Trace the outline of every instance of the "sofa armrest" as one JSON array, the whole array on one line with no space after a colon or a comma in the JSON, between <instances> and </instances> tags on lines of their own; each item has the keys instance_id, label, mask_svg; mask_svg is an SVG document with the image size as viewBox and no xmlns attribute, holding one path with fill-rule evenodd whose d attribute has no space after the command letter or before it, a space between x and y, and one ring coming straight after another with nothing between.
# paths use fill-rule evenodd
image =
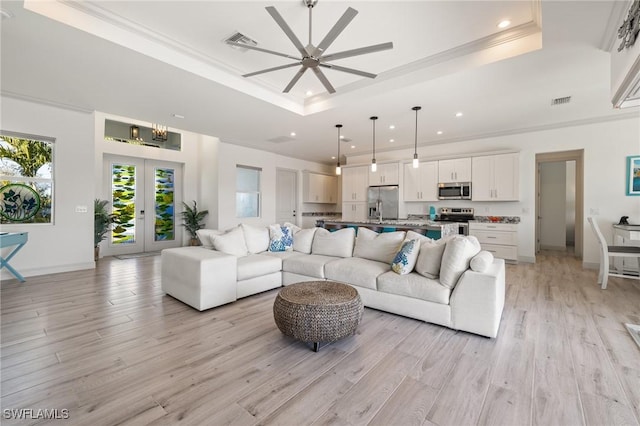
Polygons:
<instances>
[{"instance_id":1,"label":"sofa armrest","mask_svg":"<svg viewBox=\"0 0 640 426\"><path fill-rule=\"evenodd\" d=\"M452 293L450 301L452 320L452 328L467 331L489 337L496 337L500 323L505 299L505 260L496 258L491 266L483 273L467 270L460 278Z\"/></svg>"},{"instance_id":2,"label":"sofa armrest","mask_svg":"<svg viewBox=\"0 0 640 426\"><path fill-rule=\"evenodd\" d=\"M217 306L236 301L237 285L237 257L214 250L205 249L201 247L181 247L162 250L161 255L161 285L164 292L201 311Z\"/></svg>"}]
</instances>

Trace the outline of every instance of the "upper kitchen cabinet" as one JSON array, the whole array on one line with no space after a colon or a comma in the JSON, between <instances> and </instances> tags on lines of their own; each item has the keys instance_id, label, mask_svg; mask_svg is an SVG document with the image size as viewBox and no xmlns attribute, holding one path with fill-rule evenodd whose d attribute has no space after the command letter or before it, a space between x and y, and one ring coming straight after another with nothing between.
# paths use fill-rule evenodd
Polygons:
<instances>
[{"instance_id":1,"label":"upper kitchen cabinet","mask_svg":"<svg viewBox=\"0 0 640 426\"><path fill-rule=\"evenodd\" d=\"M378 164L376 173L369 171L369 186L390 185L399 185L399 163L389 163L387 164Z\"/></svg>"},{"instance_id":2,"label":"upper kitchen cabinet","mask_svg":"<svg viewBox=\"0 0 640 426\"><path fill-rule=\"evenodd\" d=\"M473 157L472 162L472 201L518 201L519 197L519 153L511 153L507 154Z\"/></svg>"},{"instance_id":3,"label":"upper kitchen cabinet","mask_svg":"<svg viewBox=\"0 0 640 426\"><path fill-rule=\"evenodd\" d=\"M337 204L337 177L335 176L309 172L304 172L304 192L303 194L304 202L314 203Z\"/></svg>"},{"instance_id":4,"label":"upper kitchen cabinet","mask_svg":"<svg viewBox=\"0 0 640 426\"><path fill-rule=\"evenodd\" d=\"M413 167L412 163L404 164L403 187L403 195L404 201L410 202L421 201L438 201L438 161L432 161L430 162L420 162L418 169Z\"/></svg>"},{"instance_id":5,"label":"upper kitchen cabinet","mask_svg":"<svg viewBox=\"0 0 640 426\"><path fill-rule=\"evenodd\" d=\"M438 174L440 183L461 182L470 182L472 177L472 163L471 158L459 158L455 159L443 160L438 161Z\"/></svg>"},{"instance_id":6,"label":"upper kitchen cabinet","mask_svg":"<svg viewBox=\"0 0 640 426\"><path fill-rule=\"evenodd\" d=\"M367 202L367 192L369 175L368 174L368 166L360 166L356 167L342 167L342 198L343 202Z\"/></svg>"}]
</instances>

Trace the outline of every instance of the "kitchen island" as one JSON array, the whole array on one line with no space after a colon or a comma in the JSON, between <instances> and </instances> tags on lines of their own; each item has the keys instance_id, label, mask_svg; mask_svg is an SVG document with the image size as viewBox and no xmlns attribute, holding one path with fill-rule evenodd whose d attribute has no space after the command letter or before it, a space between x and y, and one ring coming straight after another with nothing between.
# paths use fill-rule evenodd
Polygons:
<instances>
[{"instance_id":1,"label":"kitchen island","mask_svg":"<svg viewBox=\"0 0 640 426\"><path fill-rule=\"evenodd\" d=\"M377 220L359 221L325 220L319 220L316 224L316 226L325 228L331 231L344 228L351 227L355 228L364 227L378 232L413 231L419 233L433 239L439 239L451 235L456 235L460 232L457 223L444 222L440 222L429 220L401 220L384 220L381 222Z\"/></svg>"}]
</instances>

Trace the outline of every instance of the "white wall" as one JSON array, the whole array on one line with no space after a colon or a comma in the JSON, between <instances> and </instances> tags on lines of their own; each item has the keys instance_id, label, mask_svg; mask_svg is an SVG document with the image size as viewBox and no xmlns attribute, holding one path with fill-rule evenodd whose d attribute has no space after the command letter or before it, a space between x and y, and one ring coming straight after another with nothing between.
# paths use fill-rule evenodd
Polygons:
<instances>
[{"instance_id":1,"label":"white wall","mask_svg":"<svg viewBox=\"0 0 640 426\"><path fill-rule=\"evenodd\" d=\"M48 273L93 268L93 203L95 191L93 176L94 170L94 146L92 142L94 131L94 119L93 115L15 99L2 96L2 119L1 128L5 130L55 138L54 153L54 224L44 224L2 225L2 230L9 232L29 232L28 243L10 262L25 277ZM75 213L76 206L87 206L87 213ZM2 279L14 278L3 268ZM3 249L3 255L7 255L7 249Z\"/></svg>"},{"instance_id":2,"label":"white wall","mask_svg":"<svg viewBox=\"0 0 640 426\"><path fill-rule=\"evenodd\" d=\"M575 233L576 193L576 160L571 160L566 162L566 229L566 244L569 246L575 246Z\"/></svg>"},{"instance_id":3,"label":"white wall","mask_svg":"<svg viewBox=\"0 0 640 426\"><path fill-rule=\"evenodd\" d=\"M557 250L566 248L566 207L567 203L566 194L566 161L560 161L558 162L545 162L540 165L540 214L541 218L540 225L540 249L553 249Z\"/></svg>"},{"instance_id":4,"label":"white wall","mask_svg":"<svg viewBox=\"0 0 640 426\"><path fill-rule=\"evenodd\" d=\"M426 160L491 151L516 150L520 152L520 202L483 203L459 201L455 202L419 203L411 208L426 211L428 204L462 206L471 204L479 215L513 215L522 217L519 229L519 258L524 261L535 261L535 157L537 153L584 149L584 206L576 206L583 209L585 218L591 215L592 208L598 214L598 220L606 237L611 241L612 231L609 224L616 223L623 214L629 216L632 221L640 223L640 197L625 196L625 178L626 156L640 153L640 125L637 117L627 119L554 129L446 144L419 147L418 152L421 160ZM598 263L598 249L597 242L585 219L583 230L584 240L583 263L592 268ZM378 162L389 160L410 161L413 153L411 149L396 151L376 152ZM348 164L367 164L370 159L368 155L348 157Z\"/></svg>"},{"instance_id":5,"label":"white wall","mask_svg":"<svg viewBox=\"0 0 640 426\"><path fill-rule=\"evenodd\" d=\"M295 169L298 173L298 212L326 208L326 205L302 203L302 192L303 186L302 171L305 170L328 173L333 171L333 167L312 162L295 159L259 150L234 145L226 143L219 143L219 160L218 175L219 183L217 228L226 229L242 222L257 225L266 225L275 223L276 213L276 168ZM261 218L236 218L235 204L236 178L236 165L242 165L262 168L261 185L262 202L261 207ZM300 225L301 218L299 214L297 218ZM208 192L205 187L203 193Z\"/></svg>"}]
</instances>

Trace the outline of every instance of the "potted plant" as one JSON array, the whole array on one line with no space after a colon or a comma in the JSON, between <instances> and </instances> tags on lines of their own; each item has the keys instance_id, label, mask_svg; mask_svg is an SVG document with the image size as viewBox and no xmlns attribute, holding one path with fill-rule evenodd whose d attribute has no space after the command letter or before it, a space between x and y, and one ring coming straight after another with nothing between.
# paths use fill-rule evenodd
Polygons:
<instances>
[{"instance_id":1,"label":"potted plant","mask_svg":"<svg viewBox=\"0 0 640 426\"><path fill-rule=\"evenodd\" d=\"M197 237L196 231L204 227L203 219L208 215L208 210L198 211L197 204L195 200L193 202L193 207L189 206L187 203L183 202L184 209L181 213L183 221L183 225L190 235L190 240L189 245L194 246L201 245Z\"/></svg>"},{"instance_id":2,"label":"potted plant","mask_svg":"<svg viewBox=\"0 0 640 426\"><path fill-rule=\"evenodd\" d=\"M115 218L115 214L110 213L107 208L108 201L106 200L94 199L94 259L96 262L99 258L99 250L100 248L99 243L106 238L106 234L111 230Z\"/></svg>"}]
</instances>

